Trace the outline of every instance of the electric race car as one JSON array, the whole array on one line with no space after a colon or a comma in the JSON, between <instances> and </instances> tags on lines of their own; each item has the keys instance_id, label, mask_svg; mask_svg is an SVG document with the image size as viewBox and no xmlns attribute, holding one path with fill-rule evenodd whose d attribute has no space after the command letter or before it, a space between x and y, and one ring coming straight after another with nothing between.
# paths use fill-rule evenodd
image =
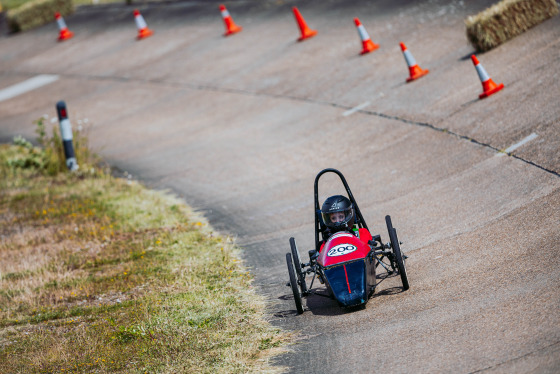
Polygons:
<instances>
[{"instance_id":1,"label":"electric race car","mask_svg":"<svg viewBox=\"0 0 560 374\"><path fill-rule=\"evenodd\" d=\"M329 297L336 300L341 307L350 307L364 305L373 294L378 284L376 270L380 265L386 272L385 277L395 275L400 276L403 291L408 290L409 286L405 265L406 256L402 253L396 231L392 224L390 216L385 217L389 239L389 243L383 244L380 235L372 236L348 185L342 173L336 169L323 169L316 177L314 187L315 229L315 249L309 251L309 262L302 263L294 237L289 239L291 250L286 256L289 278L289 285L292 290L298 315L304 312L302 298L312 294ZM319 204L319 179L327 173L334 173L340 178L348 197L338 195L329 197L320 209ZM312 288L316 277L321 284L326 285L328 295L317 293ZM306 279L307 275L313 277L308 288ZM386 278L380 276L381 281Z\"/></svg>"}]
</instances>

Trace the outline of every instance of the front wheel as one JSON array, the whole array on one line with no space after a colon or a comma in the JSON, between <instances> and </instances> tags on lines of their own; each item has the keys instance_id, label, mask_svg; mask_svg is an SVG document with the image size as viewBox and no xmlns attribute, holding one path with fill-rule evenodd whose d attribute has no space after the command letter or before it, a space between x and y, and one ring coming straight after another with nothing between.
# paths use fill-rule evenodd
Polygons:
<instances>
[{"instance_id":1,"label":"front wheel","mask_svg":"<svg viewBox=\"0 0 560 374\"><path fill-rule=\"evenodd\" d=\"M291 249L292 258L295 266L295 270L300 288L301 288L301 293L304 295L308 292L305 280L305 275L302 270L300 257L297 248L295 240L292 236L289 240Z\"/></svg>"},{"instance_id":2,"label":"front wheel","mask_svg":"<svg viewBox=\"0 0 560 374\"><path fill-rule=\"evenodd\" d=\"M302 300L297 281L291 254L287 252L286 259L288 270L290 282L290 286L291 286L298 314L302 314L304 310L303 309Z\"/></svg>"},{"instance_id":3,"label":"front wheel","mask_svg":"<svg viewBox=\"0 0 560 374\"><path fill-rule=\"evenodd\" d=\"M393 228L390 216L388 214L385 218L387 226L389 236L392 250L394 254L399 274L401 278L402 284L405 291L409 289L409 285L404 259L402 253L400 249L400 245L395 228Z\"/></svg>"}]
</instances>

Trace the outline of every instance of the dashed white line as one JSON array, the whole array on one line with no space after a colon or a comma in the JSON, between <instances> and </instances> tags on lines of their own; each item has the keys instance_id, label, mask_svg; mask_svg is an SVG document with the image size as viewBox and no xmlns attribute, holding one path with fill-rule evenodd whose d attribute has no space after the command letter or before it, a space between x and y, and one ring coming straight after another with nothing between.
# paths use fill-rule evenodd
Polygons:
<instances>
[{"instance_id":1,"label":"dashed white line","mask_svg":"<svg viewBox=\"0 0 560 374\"><path fill-rule=\"evenodd\" d=\"M59 75L41 74L29 79L24 81L0 90L0 102L7 100L30 91L43 86L51 83L59 79Z\"/></svg>"},{"instance_id":2,"label":"dashed white line","mask_svg":"<svg viewBox=\"0 0 560 374\"><path fill-rule=\"evenodd\" d=\"M368 101L346 111L341 115L345 116L348 116L370 105L371 103Z\"/></svg>"},{"instance_id":3,"label":"dashed white line","mask_svg":"<svg viewBox=\"0 0 560 374\"><path fill-rule=\"evenodd\" d=\"M539 136L535 133L533 133L528 136L519 142L513 145L502 151L497 155L499 156L503 156L512 152L516 149L524 145L530 141L533 140Z\"/></svg>"}]
</instances>

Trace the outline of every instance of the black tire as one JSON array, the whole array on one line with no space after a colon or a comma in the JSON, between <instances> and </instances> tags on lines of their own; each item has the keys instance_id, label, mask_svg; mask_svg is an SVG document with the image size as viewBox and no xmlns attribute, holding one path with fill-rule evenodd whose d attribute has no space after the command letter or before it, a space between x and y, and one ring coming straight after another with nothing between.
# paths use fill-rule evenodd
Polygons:
<instances>
[{"instance_id":1,"label":"black tire","mask_svg":"<svg viewBox=\"0 0 560 374\"><path fill-rule=\"evenodd\" d=\"M302 301L300 292L298 286L291 254L287 252L286 259L288 270L290 281L290 285L292 289L297 310L298 314L302 314L304 310L303 309Z\"/></svg>"},{"instance_id":2,"label":"black tire","mask_svg":"<svg viewBox=\"0 0 560 374\"><path fill-rule=\"evenodd\" d=\"M302 270L300 257L297 248L295 240L292 236L289 240L290 244L292 257L294 264L299 286L300 286L301 292L304 296L308 291L305 280L305 276Z\"/></svg>"},{"instance_id":3,"label":"black tire","mask_svg":"<svg viewBox=\"0 0 560 374\"><path fill-rule=\"evenodd\" d=\"M398 270L402 283L404 292L409 289L409 284L407 275L406 271L405 262L401 251L400 246L395 228L393 228L390 216L388 214L385 218L386 222L392 250L394 254L397 265Z\"/></svg>"}]
</instances>

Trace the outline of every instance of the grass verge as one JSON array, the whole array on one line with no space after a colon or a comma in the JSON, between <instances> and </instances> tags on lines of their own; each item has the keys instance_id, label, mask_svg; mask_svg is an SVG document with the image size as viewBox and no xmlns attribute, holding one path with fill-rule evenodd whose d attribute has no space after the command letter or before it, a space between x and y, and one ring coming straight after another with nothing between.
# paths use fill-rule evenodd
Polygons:
<instances>
[{"instance_id":1,"label":"grass verge","mask_svg":"<svg viewBox=\"0 0 560 374\"><path fill-rule=\"evenodd\" d=\"M0 373L94 372L98 373L191 372L224 373L247 372L275 372L280 369L268 365L268 359L281 351L290 336L269 325L264 317L265 301L252 290L252 278L239 260L238 252L231 239L215 234L205 221L178 199L168 194L147 190L136 182L114 178L105 173L80 165L81 173L57 173L50 176L48 167L39 162L28 164L20 161L46 151L28 146L20 138L19 145L0 145Z\"/></svg>"}]
</instances>

